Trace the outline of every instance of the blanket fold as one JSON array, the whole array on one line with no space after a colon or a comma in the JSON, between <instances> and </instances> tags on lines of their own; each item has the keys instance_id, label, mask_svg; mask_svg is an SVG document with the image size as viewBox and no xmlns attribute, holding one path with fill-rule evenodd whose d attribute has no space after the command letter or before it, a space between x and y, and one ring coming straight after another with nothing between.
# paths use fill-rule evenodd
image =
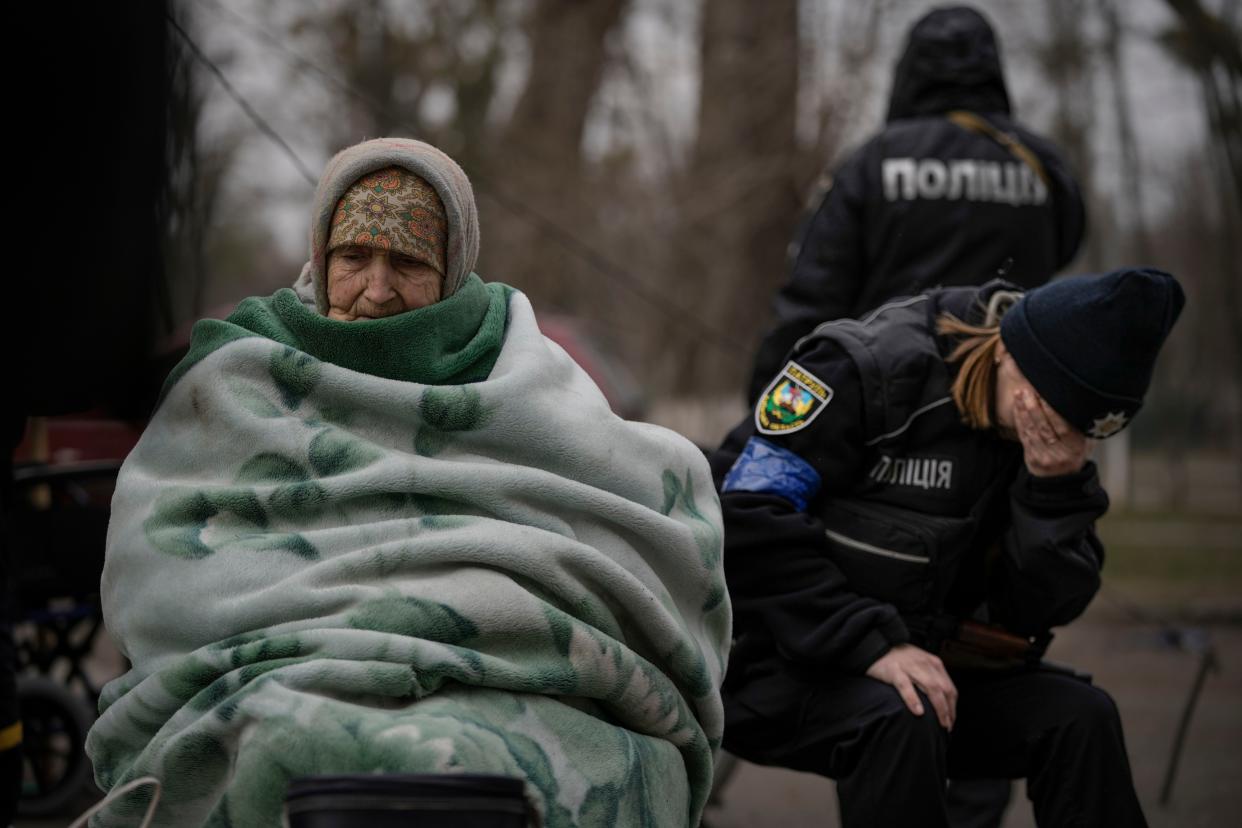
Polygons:
<instances>
[{"instance_id":1,"label":"blanket fold","mask_svg":"<svg viewBox=\"0 0 1242 828\"><path fill-rule=\"evenodd\" d=\"M234 340L257 335L288 346L320 360L364 374L390 379L429 384L459 384L477 382L488 376L500 351L511 288L499 283L486 283L472 273L455 294L438 303L383 319L346 322L329 319L306 306L292 289L281 289L271 296L246 298L226 320L204 319L195 324L190 350L166 380L163 395L191 368L209 354Z\"/></svg>"},{"instance_id":2,"label":"blanket fold","mask_svg":"<svg viewBox=\"0 0 1242 828\"><path fill-rule=\"evenodd\" d=\"M161 405L118 478L102 588L106 622L134 668L106 687L87 747L104 790L142 775L155 774L165 785L158 825L278 825L285 784L295 775L348 772L493 772L521 776L544 825L697 825L710 787L712 758L724 725L718 695L731 630L722 572L719 510L704 457L687 441L661 428L619 420L583 371L540 333L526 297L472 277L442 304L382 321L343 324L315 316L288 290L241 307L228 322L197 326L191 356L168 381ZM146 803L142 791L116 801L94 824L125 825ZM420 333L439 325L446 349L418 352Z\"/></svg>"}]
</instances>

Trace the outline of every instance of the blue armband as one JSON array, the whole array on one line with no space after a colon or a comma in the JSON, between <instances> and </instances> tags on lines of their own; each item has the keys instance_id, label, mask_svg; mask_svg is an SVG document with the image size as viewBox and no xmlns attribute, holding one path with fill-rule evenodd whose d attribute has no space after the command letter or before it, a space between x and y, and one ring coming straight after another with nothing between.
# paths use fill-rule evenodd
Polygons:
<instances>
[{"instance_id":1,"label":"blue armband","mask_svg":"<svg viewBox=\"0 0 1242 828\"><path fill-rule=\"evenodd\" d=\"M751 437L723 481L721 492L749 492L775 495L786 499L800 511L804 510L811 499L818 493L821 483L820 475L813 466L793 452L761 438Z\"/></svg>"}]
</instances>

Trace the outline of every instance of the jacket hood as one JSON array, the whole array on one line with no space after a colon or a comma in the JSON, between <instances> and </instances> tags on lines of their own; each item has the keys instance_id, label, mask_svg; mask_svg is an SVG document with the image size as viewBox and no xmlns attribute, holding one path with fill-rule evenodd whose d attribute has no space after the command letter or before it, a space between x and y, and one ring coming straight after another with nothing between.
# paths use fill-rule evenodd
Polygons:
<instances>
[{"instance_id":1,"label":"jacket hood","mask_svg":"<svg viewBox=\"0 0 1242 828\"><path fill-rule=\"evenodd\" d=\"M998 45L993 29L981 13L969 6L938 8L921 18L911 29L905 50L896 68L887 120L933 115L957 109L1008 114L1011 108L1004 81Z\"/></svg>"}]
</instances>

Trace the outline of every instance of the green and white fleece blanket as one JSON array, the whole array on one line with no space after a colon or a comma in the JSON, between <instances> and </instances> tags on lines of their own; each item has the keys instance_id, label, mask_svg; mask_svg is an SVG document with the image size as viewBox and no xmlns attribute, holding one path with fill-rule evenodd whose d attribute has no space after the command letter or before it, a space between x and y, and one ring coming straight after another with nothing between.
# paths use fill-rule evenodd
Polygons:
<instances>
[{"instance_id":1,"label":"green and white fleece blanket","mask_svg":"<svg viewBox=\"0 0 1242 828\"><path fill-rule=\"evenodd\" d=\"M722 573L720 513L703 456L671 431L615 418L597 388L561 349L541 335L526 297L474 276L444 303L383 320L345 323L328 320L304 306L290 289L243 303L229 320L199 322L188 359L170 376L161 405L117 480L102 588L106 622L134 668L106 687L87 748L103 790L151 773L164 783L158 825L266 826L279 824L285 786L292 776L346 772L488 772L523 777L538 821L545 826L696 826L707 796L723 723L718 693L730 635L730 611ZM93 825L133 825L150 798L147 789L117 799Z\"/></svg>"}]
</instances>

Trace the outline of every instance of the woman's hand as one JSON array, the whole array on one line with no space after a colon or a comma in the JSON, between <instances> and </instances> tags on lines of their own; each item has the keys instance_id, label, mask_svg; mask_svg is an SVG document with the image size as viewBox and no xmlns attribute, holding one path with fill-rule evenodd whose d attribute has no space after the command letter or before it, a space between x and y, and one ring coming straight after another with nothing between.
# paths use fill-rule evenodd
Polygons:
<instances>
[{"instance_id":1,"label":"woman's hand","mask_svg":"<svg viewBox=\"0 0 1242 828\"><path fill-rule=\"evenodd\" d=\"M1039 477L1048 477L1074 473L1080 470L1086 461L1091 445L1086 436L1071 426L1040 397L1028 388L1021 388L1014 393L1014 419L1017 436L1023 447L1025 464L1032 475Z\"/></svg>"},{"instance_id":2,"label":"woman's hand","mask_svg":"<svg viewBox=\"0 0 1242 828\"><path fill-rule=\"evenodd\" d=\"M941 725L947 730L951 730L955 719L958 693L941 660L936 656L911 644L901 644L892 648L866 671L866 675L895 687L911 712L920 716L924 713L923 706L915 688L920 689L929 697Z\"/></svg>"}]
</instances>

